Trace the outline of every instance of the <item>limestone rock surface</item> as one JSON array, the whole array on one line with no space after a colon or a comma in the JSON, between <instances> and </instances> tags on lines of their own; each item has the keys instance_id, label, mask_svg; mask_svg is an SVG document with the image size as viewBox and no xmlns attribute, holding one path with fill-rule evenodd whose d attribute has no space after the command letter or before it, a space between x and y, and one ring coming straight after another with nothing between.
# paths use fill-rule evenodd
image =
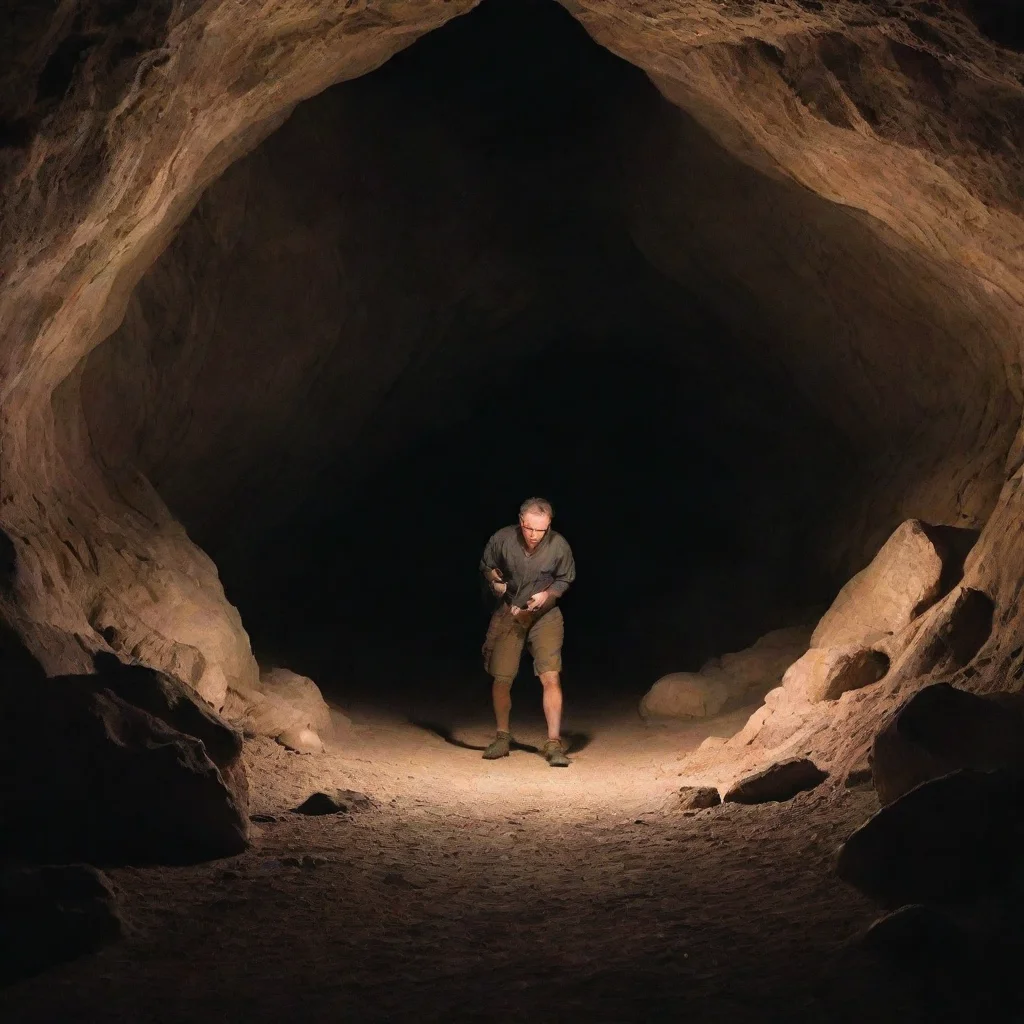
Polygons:
<instances>
[{"instance_id":1,"label":"limestone rock surface","mask_svg":"<svg viewBox=\"0 0 1024 1024\"><path fill-rule=\"evenodd\" d=\"M884 636L898 633L939 597L943 565L941 557L919 521L909 520L896 530L867 567L853 577L840 591L832 605L817 625L811 639L811 646L819 648L871 643Z\"/></svg>"}]
</instances>

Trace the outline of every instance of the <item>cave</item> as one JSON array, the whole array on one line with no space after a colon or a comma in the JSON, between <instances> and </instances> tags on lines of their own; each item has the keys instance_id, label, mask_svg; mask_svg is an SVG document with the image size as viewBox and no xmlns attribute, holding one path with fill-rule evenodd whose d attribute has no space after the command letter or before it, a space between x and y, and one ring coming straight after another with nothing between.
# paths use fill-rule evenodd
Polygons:
<instances>
[{"instance_id":1,"label":"cave","mask_svg":"<svg viewBox=\"0 0 1024 1024\"><path fill-rule=\"evenodd\" d=\"M393 644L397 627L411 648L422 685L434 656L469 655L459 675L476 684L480 599L475 567L485 540L533 493L549 496L593 583L571 596L573 660L624 675L590 682L587 689L634 688L672 668L689 667L794 621L828 594L827 527L852 478L872 456L796 386L764 325L731 321L686 268L661 266L634 219L669 214L641 209L653 169L670 154L693 208L707 206L700 182L730 173L745 204L730 230L751 230L758 183L666 102L643 73L600 47L557 5L490 2L399 53L379 70L308 100L274 134L213 184L167 250L137 286L122 328L88 355L79 383L88 435L106 467L140 469L199 546L211 556L257 650L350 693L377 673L402 678ZM690 209L676 214L675 237L700 236ZM390 650L387 659L351 659L367 648ZM742 250L762 243L742 236L724 244ZM702 245L694 240L690 264L703 261ZM726 304L734 303L726 283L714 281ZM714 201L735 208L731 193Z\"/></svg>"},{"instance_id":2,"label":"cave","mask_svg":"<svg viewBox=\"0 0 1024 1024\"><path fill-rule=\"evenodd\" d=\"M1024 64L1013 20L986 4L731 4L575 0L417 0L397 5L291 0L256 17L212 3L17 5L0 90L2 400L0 426L0 662L7 729L3 906L32 935L13 994L20 1020L51 1019L82 999L96 1020L215 1018L228 994L247 1018L269 1019L308 999L311 1014L371 1021L529 1013L546 1006L608 1020L655 1020L709 1003L723 1020L985 1014L1013 993L953 980L961 940L996 961L1020 948L1014 890L980 888L1003 883L1024 750L1020 511ZM493 604L477 568L484 542L532 495L549 499L580 570L565 599L565 774L540 759L541 694L525 657L514 687L513 755L494 769L479 756L494 726L480 646ZM902 828L945 868L876 874ZM207 965L183 986L180 942ZM118 956L146 947L145 986ZM953 803L964 836L930 831ZM491 972L510 987L495 998L481 980ZM332 955L346 961L329 984L321 972Z\"/></svg>"}]
</instances>

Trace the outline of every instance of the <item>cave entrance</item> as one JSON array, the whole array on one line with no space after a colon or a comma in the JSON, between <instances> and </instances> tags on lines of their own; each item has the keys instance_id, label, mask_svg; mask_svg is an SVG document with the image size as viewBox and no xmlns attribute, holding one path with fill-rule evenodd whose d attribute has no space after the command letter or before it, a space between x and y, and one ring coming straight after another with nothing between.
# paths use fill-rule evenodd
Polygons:
<instances>
[{"instance_id":1,"label":"cave entrance","mask_svg":"<svg viewBox=\"0 0 1024 1024\"><path fill-rule=\"evenodd\" d=\"M478 650L486 614L475 566L488 534L513 520L520 500L535 493L549 498L576 553L580 582L566 600L568 664L599 671L599 682L635 698L663 671L695 668L708 656L747 645L767 630L794 623L828 592L815 551L851 453L839 430L807 400L761 334L746 335L721 314L721 304L757 305L735 282L717 279L709 301L705 270L671 275L647 258L636 222L652 167L680 174L675 144L663 153L662 125L680 117L642 73L599 46L555 3L488 0L475 11L430 34L368 76L334 87L302 105L279 131L217 181L133 296L123 327L89 359L82 385L93 437L109 464L137 464L218 565L229 597L241 610L258 655L313 675L330 693L364 684L379 694L381 676L416 689L431 675L479 687ZM715 167L694 165L674 187L700 193ZM673 225L680 248L694 244ZM735 236L735 250L758 242Z\"/></svg>"}]
</instances>

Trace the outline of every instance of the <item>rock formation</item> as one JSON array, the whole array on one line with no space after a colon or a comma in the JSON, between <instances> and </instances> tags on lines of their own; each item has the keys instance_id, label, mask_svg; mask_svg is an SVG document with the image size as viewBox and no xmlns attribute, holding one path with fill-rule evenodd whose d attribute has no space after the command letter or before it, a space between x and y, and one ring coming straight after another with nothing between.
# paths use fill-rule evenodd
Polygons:
<instances>
[{"instance_id":1,"label":"rock formation","mask_svg":"<svg viewBox=\"0 0 1024 1024\"><path fill-rule=\"evenodd\" d=\"M248 838L248 784L243 762L241 736L175 680L147 669L111 667L100 659L94 674L56 677L19 691L9 678L2 706L7 738L0 759L4 777L0 809L6 827L0 839L0 855L10 859L32 858L64 861L185 863L242 852Z\"/></svg>"},{"instance_id":2,"label":"rock formation","mask_svg":"<svg viewBox=\"0 0 1024 1024\"><path fill-rule=\"evenodd\" d=\"M750 648L711 659L696 673L679 672L667 675L658 680L640 702L640 714L646 718L696 718L711 717L724 711L760 701L770 689L778 685L787 669L803 655L808 643L810 630L799 627L773 631L760 638Z\"/></svg>"},{"instance_id":3,"label":"rock formation","mask_svg":"<svg viewBox=\"0 0 1024 1024\"><path fill-rule=\"evenodd\" d=\"M663 97L656 105L620 108L614 218L665 287L684 283L744 341L733 362L757 351L856 455L842 514L829 527L828 563L852 574L905 519L982 531L956 589L904 628L905 644L878 685L840 694L830 682L810 711L787 717L766 708L732 748L817 747L851 763L862 756L879 718L902 691L941 677L982 693L1024 675L1021 386L1020 340L1024 323L1024 200L1021 196L1024 77L1021 41L981 4L917 5L849 0L666 4L657 0L564 0L562 6L601 45L644 72ZM200 345L140 378L123 345L90 357L119 327L130 336L213 337L215 324L141 324L145 300L131 294L180 228L178 257L204 225L184 222L220 176L298 112L297 106L328 87L366 74L420 36L475 7L473 0L289 1L262 9L203 0L170 4L143 1L128 8L84 2L50 8L19 2L0 49L0 612L52 677L90 671L97 651L162 671L221 709L231 693L259 693L259 671L240 617L225 597L216 568L167 507L170 495L206 530L229 529L247 460L202 440L250 399L246 444L260 453L286 417L265 395L282 366L250 367L228 346L218 366L189 366ZM376 364L367 358L358 302L346 307L340 365L349 367L353 405L334 423L339 437L359 428L435 344L443 348L456 295L439 286L409 320L433 324L433 334L409 336L396 321ZM121 409L145 410L157 394L180 434L150 436L104 416L111 381L139 390ZM188 294L171 262L148 284L187 320ZM239 194L204 229L228 249L245 217ZM305 395L322 370L315 338L286 369L302 379L291 394ZM196 470L221 496L204 511L183 481ZM505 328L484 301L466 337ZM303 243L302 234L286 236L272 258L285 262ZM393 422L415 431L425 411L408 405ZM495 268L490 259L475 264L462 239L448 247L470 268ZM316 461L307 449L294 456L299 477ZM522 312L536 282L517 282ZM908 610L901 607L885 628L903 626ZM428 203L438 182L426 182L417 197ZM174 392L190 374L202 387ZM912 611L934 595L926 585Z\"/></svg>"}]
</instances>

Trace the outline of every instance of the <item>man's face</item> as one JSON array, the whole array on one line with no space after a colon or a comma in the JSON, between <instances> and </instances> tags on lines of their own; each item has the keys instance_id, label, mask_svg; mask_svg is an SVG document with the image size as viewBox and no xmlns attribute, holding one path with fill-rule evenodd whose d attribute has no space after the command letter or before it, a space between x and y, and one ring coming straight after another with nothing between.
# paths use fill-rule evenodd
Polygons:
<instances>
[{"instance_id":1,"label":"man's face","mask_svg":"<svg viewBox=\"0 0 1024 1024\"><path fill-rule=\"evenodd\" d=\"M536 512L529 512L519 517L521 532L526 548L531 551L537 547L549 530L551 520L547 515Z\"/></svg>"}]
</instances>

